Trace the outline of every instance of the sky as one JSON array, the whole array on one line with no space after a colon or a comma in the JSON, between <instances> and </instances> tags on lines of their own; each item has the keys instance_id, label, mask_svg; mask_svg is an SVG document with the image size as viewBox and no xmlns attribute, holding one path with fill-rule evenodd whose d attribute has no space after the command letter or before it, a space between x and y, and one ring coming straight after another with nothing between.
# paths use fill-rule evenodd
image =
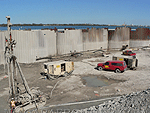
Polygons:
<instances>
[{"instance_id":1,"label":"sky","mask_svg":"<svg viewBox=\"0 0 150 113\"><path fill-rule=\"evenodd\" d=\"M129 25L133 24L134 25L150 25L150 0L0 0L0 24L5 24L7 23L6 16L10 15L11 19L11 23L14 24L30 24L34 23L39 24L39 23L46 24L85 24L83 23L92 24L100 24L121 25L125 23L125 24Z\"/></svg>"}]
</instances>

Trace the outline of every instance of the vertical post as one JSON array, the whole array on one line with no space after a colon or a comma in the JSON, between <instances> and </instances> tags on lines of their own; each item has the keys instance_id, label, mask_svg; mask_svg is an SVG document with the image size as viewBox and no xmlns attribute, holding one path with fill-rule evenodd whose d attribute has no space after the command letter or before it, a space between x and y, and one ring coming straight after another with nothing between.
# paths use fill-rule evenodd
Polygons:
<instances>
[{"instance_id":1,"label":"vertical post","mask_svg":"<svg viewBox=\"0 0 150 113\"><path fill-rule=\"evenodd\" d=\"M15 63L17 67L19 72L24 86L26 91L31 97L33 100L33 97L29 87L25 78L19 64L16 60Z\"/></svg>"},{"instance_id":2,"label":"vertical post","mask_svg":"<svg viewBox=\"0 0 150 113\"><path fill-rule=\"evenodd\" d=\"M10 66L9 66L9 62L7 61L7 68L8 68L8 77L9 77L9 97L12 92L11 92L11 80L10 79L12 79L10 78ZM8 59L7 59L8 60Z\"/></svg>"},{"instance_id":3,"label":"vertical post","mask_svg":"<svg viewBox=\"0 0 150 113\"><path fill-rule=\"evenodd\" d=\"M56 55L58 55L58 30L54 33L56 33Z\"/></svg>"},{"instance_id":4,"label":"vertical post","mask_svg":"<svg viewBox=\"0 0 150 113\"><path fill-rule=\"evenodd\" d=\"M14 60L13 62L14 58L11 62L12 62L11 65L12 78L12 92L15 97L15 89L14 76Z\"/></svg>"},{"instance_id":5,"label":"vertical post","mask_svg":"<svg viewBox=\"0 0 150 113\"><path fill-rule=\"evenodd\" d=\"M10 22L10 16L6 16L7 20L7 30L10 31L11 31L11 26L12 24Z\"/></svg>"},{"instance_id":6,"label":"vertical post","mask_svg":"<svg viewBox=\"0 0 150 113\"><path fill-rule=\"evenodd\" d=\"M10 68L11 68L11 61L10 61L10 58L12 54L8 53L8 50L7 49L10 48L9 46L11 45L9 45L11 43L11 40L7 40L8 42L9 43L8 46L6 45L6 38L5 38L5 60L7 62L7 68L8 68L8 77L9 77L9 92L10 94L13 94L13 91L12 90L13 87L12 87L12 82L13 82L13 74L10 72ZM11 27L12 24L10 23L10 16L6 16L7 19L7 30L8 30L8 37L10 35ZM11 79L11 74L12 74L12 79ZM11 69L11 71L13 70ZM11 50L9 51L10 52ZM11 39L11 37L10 38ZM7 47L6 47L7 46ZM9 54L9 55L8 54Z\"/></svg>"},{"instance_id":7,"label":"vertical post","mask_svg":"<svg viewBox=\"0 0 150 113\"><path fill-rule=\"evenodd\" d=\"M5 38L5 46L4 59L4 73L6 76L6 36Z\"/></svg>"}]
</instances>

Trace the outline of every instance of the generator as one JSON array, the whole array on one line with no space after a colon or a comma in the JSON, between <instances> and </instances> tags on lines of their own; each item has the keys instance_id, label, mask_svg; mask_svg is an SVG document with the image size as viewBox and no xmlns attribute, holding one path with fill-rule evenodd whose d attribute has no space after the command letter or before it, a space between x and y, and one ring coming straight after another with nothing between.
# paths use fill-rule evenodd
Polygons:
<instances>
[{"instance_id":1,"label":"generator","mask_svg":"<svg viewBox=\"0 0 150 113\"><path fill-rule=\"evenodd\" d=\"M125 61L127 65L128 68L131 69L136 69L136 68L138 65L138 58L137 60L136 56L127 56L121 55L119 56L113 56L112 59L113 60Z\"/></svg>"},{"instance_id":2,"label":"generator","mask_svg":"<svg viewBox=\"0 0 150 113\"><path fill-rule=\"evenodd\" d=\"M47 76L48 79L52 79L57 78L61 76L67 76L71 74L73 72L74 68L74 62L70 61L65 61L61 60L59 61L44 63L44 64L42 68L42 75Z\"/></svg>"}]
</instances>

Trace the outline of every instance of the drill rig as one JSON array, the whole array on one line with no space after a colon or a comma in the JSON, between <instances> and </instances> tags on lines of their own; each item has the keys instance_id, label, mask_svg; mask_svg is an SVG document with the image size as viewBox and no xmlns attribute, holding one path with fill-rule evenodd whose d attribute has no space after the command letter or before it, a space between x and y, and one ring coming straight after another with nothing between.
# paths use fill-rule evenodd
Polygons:
<instances>
[{"instance_id":1,"label":"drill rig","mask_svg":"<svg viewBox=\"0 0 150 113\"><path fill-rule=\"evenodd\" d=\"M5 60L4 69L4 73L8 75L9 83L9 97L8 102L11 102L12 99L15 100L15 107L14 111L17 112L21 111L19 110L25 111L29 109L37 107L35 108L39 109L37 108L43 106L46 104L46 98L42 95L44 94L35 88L30 89L24 75L18 62L17 63L17 58L13 53L14 47L15 49L16 44L15 40L13 40L11 35L11 31L12 30L8 29L9 37L9 39L5 37L5 49L4 56ZM5 17L9 20L10 20L9 16ZM10 28L10 25L9 26Z\"/></svg>"}]
</instances>

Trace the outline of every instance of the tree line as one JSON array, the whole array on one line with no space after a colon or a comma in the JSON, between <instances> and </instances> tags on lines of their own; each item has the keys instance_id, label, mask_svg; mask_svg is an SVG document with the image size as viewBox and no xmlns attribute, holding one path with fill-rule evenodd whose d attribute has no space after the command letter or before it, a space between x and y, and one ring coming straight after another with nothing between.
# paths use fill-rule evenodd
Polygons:
<instances>
[{"instance_id":1,"label":"tree line","mask_svg":"<svg viewBox=\"0 0 150 113\"><path fill-rule=\"evenodd\" d=\"M107 26L109 25L101 24L103 25L97 24L40 24L42 23L38 24L33 23L31 24L12 24L12 26ZM6 24L0 24L0 27L5 27L8 25Z\"/></svg>"}]
</instances>

